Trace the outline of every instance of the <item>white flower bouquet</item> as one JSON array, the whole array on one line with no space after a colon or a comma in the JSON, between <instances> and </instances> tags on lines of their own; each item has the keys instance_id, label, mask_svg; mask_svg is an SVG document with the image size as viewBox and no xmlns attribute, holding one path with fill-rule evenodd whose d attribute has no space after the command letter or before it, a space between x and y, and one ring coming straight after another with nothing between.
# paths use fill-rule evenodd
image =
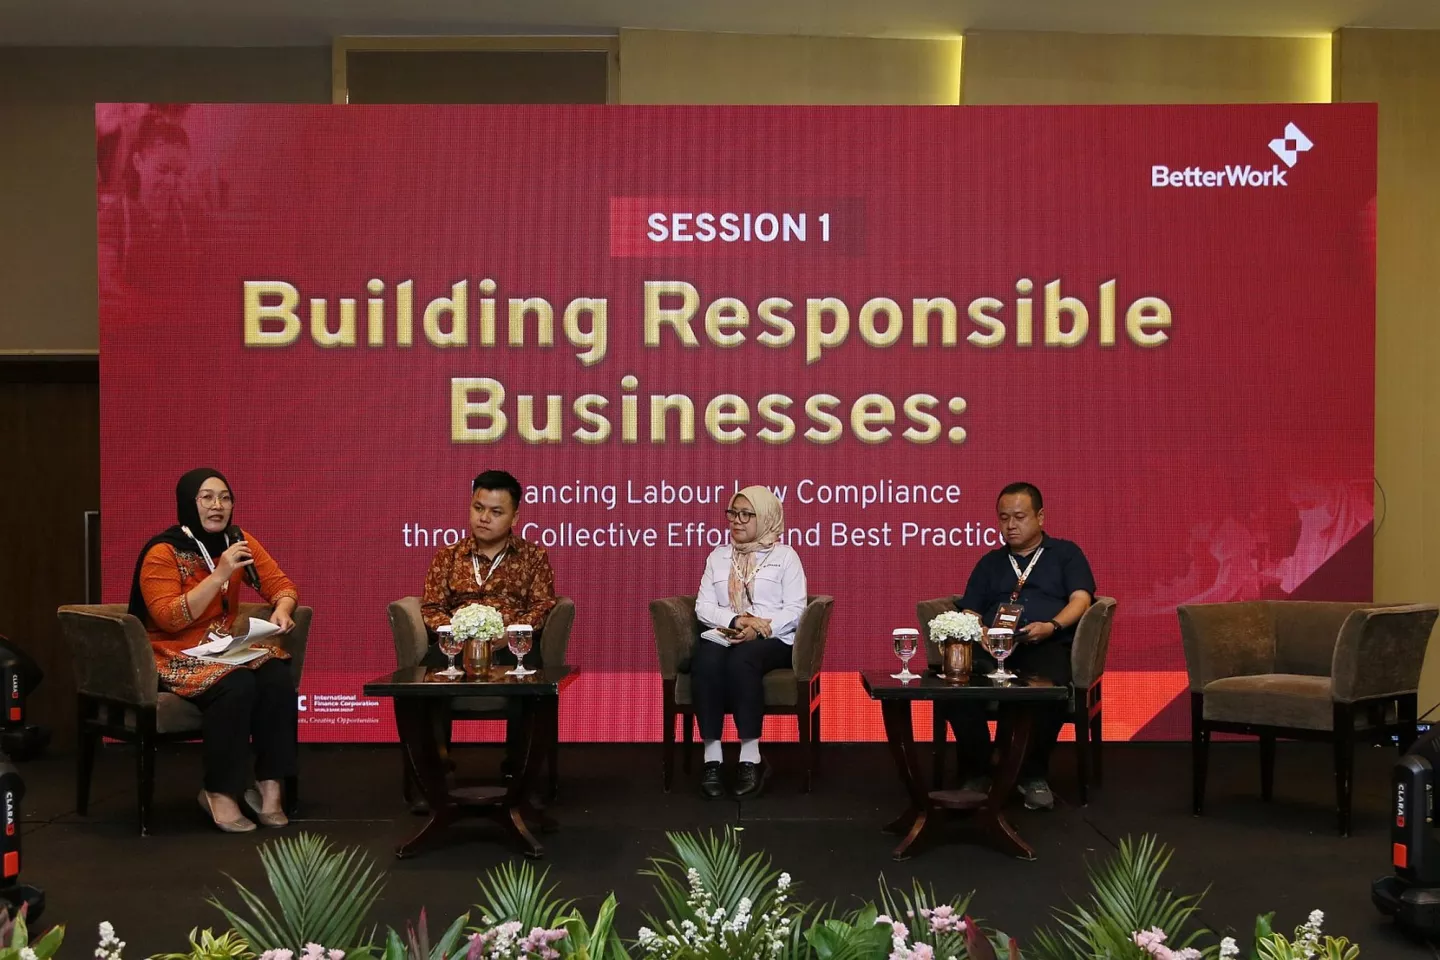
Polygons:
<instances>
[{"instance_id":1,"label":"white flower bouquet","mask_svg":"<svg viewBox=\"0 0 1440 960\"><path fill-rule=\"evenodd\" d=\"M948 611L939 615L929 622L930 638L937 643L957 640L962 641L978 642L983 636L983 628L980 618L971 612Z\"/></svg>"},{"instance_id":2,"label":"white flower bouquet","mask_svg":"<svg viewBox=\"0 0 1440 960\"><path fill-rule=\"evenodd\" d=\"M491 606L479 604L469 604L455 611L451 619L453 634L457 641L466 641L473 639L492 641L504 635L505 627L501 614Z\"/></svg>"}]
</instances>

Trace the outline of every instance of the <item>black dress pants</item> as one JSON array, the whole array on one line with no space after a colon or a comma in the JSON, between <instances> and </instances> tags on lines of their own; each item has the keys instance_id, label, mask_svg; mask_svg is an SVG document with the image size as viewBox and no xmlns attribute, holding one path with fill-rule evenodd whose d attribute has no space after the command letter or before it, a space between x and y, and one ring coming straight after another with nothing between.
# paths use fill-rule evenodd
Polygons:
<instances>
[{"instance_id":1,"label":"black dress pants","mask_svg":"<svg viewBox=\"0 0 1440 960\"><path fill-rule=\"evenodd\" d=\"M790 666L793 658L792 647L774 636L731 645L727 647L704 639L697 640L690 667L693 700L702 739L708 741L721 739L724 717L727 712L733 715L739 737L743 740L757 739L761 736L764 712L763 676L769 671Z\"/></svg>"},{"instance_id":2,"label":"black dress pants","mask_svg":"<svg viewBox=\"0 0 1440 960\"><path fill-rule=\"evenodd\" d=\"M254 669L238 667L195 696L186 698L202 710L204 782L205 790L238 798L257 780L283 780L296 774L298 727L297 698L290 661L274 658Z\"/></svg>"},{"instance_id":3,"label":"black dress pants","mask_svg":"<svg viewBox=\"0 0 1440 960\"><path fill-rule=\"evenodd\" d=\"M942 707L956 739L959 774L962 780L988 774L992 749L987 720L987 704L983 701L949 701ZM1020 770L1021 780L1047 777L1050 757L1068 711L1064 700L1031 704L1019 708L1033 710L1033 726L1026 755ZM1062 640L1047 640L1032 644L1020 643L1005 663L1010 671L1044 677L1060 685L1069 684L1072 678L1070 637ZM973 672L988 673L994 669L995 660L977 645ZM1003 717L997 732L997 741L1003 744L1009 738Z\"/></svg>"}]
</instances>

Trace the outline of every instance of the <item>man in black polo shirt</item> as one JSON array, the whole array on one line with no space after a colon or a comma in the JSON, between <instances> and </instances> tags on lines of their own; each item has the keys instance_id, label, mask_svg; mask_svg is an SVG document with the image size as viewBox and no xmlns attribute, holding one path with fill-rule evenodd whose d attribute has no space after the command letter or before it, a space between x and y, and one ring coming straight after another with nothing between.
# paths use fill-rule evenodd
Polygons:
<instances>
[{"instance_id":1,"label":"man in black polo shirt","mask_svg":"<svg viewBox=\"0 0 1440 960\"><path fill-rule=\"evenodd\" d=\"M986 553L977 563L957 606L980 616L986 627L993 625L1000 604L1009 603L1019 584L1021 588L1014 602L1023 606L1015 650L1007 661L1007 669L1020 673L1042 676L1062 685L1071 682L1071 646L1078 621L1093 601L1096 586L1087 560L1077 544L1045 535L1043 501L1040 491L1029 483L1012 483L1002 490L997 500L998 523L1006 545ZM1064 721L1065 703L1047 703L1035 706L1034 726L1018 785L1028 809L1050 809L1055 801L1046 780L1050 755ZM955 735L961 775L967 789L987 791L991 747L983 702L951 702L946 713ZM994 661L987 652L976 649L975 670L991 671Z\"/></svg>"}]
</instances>

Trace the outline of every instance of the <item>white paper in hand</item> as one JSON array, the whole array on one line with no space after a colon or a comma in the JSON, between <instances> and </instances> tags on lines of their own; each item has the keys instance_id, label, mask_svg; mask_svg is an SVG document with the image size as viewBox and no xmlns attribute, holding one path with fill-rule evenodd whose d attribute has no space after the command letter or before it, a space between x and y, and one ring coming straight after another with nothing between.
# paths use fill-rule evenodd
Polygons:
<instances>
[{"instance_id":1,"label":"white paper in hand","mask_svg":"<svg viewBox=\"0 0 1440 960\"><path fill-rule=\"evenodd\" d=\"M183 651L186 655L204 658L224 658L225 662L246 662L246 660L236 661L232 655L247 651L252 644L276 634L281 630L278 626L267 621L251 617L243 630L227 637L211 632L207 641L196 646ZM256 650L255 655L261 655Z\"/></svg>"}]
</instances>

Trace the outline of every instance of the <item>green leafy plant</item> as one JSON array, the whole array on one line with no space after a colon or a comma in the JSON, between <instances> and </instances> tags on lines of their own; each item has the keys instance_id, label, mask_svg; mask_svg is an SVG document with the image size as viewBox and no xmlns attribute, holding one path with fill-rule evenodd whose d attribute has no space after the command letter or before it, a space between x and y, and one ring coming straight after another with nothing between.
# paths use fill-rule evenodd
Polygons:
<instances>
[{"instance_id":1,"label":"green leafy plant","mask_svg":"<svg viewBox=\"0 0 1440 960\"><path fill-rule=\"evenodd\" d=\"M723 834L667 833L675 858L651 858L651 867L641 872L656 879L655 890L665 912L659 917L648 914L635 943L640 952L655 960L729 960L752 957L788 960L810 956L810 947L803 934L805 910L790 902L790 875L774 869L768 857L758 852L743 856L737 831L728 827Z\"/></svg>"},{"instance_id":2,"label":"green leafy plant","mask_svg":"<svg viewBox=\"0 0 1440 960\"><path fill-rule=\"evenodd\" d=\"M1177 895L1160 884L1173 852L1148 834L1136 842L1123 838L1117 851L1100 864L1088 870L1092 894L1087 904L1072 902L1069 909L1056 910L1057 930L1041 930L1035 934L1033 954L1041 960L1074 960L1101 957L1123 958L1149 956L1133 941L1134 933L1157 928L1166 933L1175 950L1192 947L1201 931L1186 931L1204 895ZM1214 946L1201 950L1206 957L1214 953Z\"/></svg>"},{"instance_id":3,"label":"green leafy plant","mask_svg":"<svg viewBox=\"0 0 1440 960\"><path fill-rule=\"evenodd\" d=\"M818 960L881 960L890 954L892 937L890 926L878 922L879 911L874 904L867 904L858 911L844 918L838 918L825 911L818 914L803 935Z\"/></svg>"},{"instance_id":4,"label":"green leafy plant","mask_svg":"<svg viewBox=\"0 0 1440 960\"><path fill-rule=\"evenodd\" d=\"M1359 946L1350 942L1347 938L1322 935L1323 912L1314 910L1305 923L1295 928L1293 941L1272 929L1273 913L1257 917L1253 955L1262 960L1356 960L1360 954ZM1239 953L1231 940L1221 948L1221 957L1225 958Z\"/></svg>"},{"instance_id":5,"label":"green leafy plant","mask_svg":"<svg viewBox=\"0 0 1440 960\"><path fill-rule=\"evenodd\" d=\"M19 960L22 951L31 950L39 960L48 960L56 954L63 940L64 930L62 926L53 927L32 944L27 924L28 905L22 904L19 910L12 915L8 908L0 908L0 960ZM109 925L102 925L102 931Z\"/></svg>"},{"instance_id":6,"label":"green leafy plant","mask_svg":"<svg viewBox=\"0 0 1440 960\"><path fill-rule=\"evenodd\" d=\"M310 942L345 951L349 960L363 960L373 955L374 928L363 932L362 927L385 882L384 875L358 847L338 851L324 838L304 832L294 837L271 841L261 846L259 852L274 901L274 909L232 876L231 880L250 915L245 918L214 897L209 902L217 908L254 953L277 949L294 950Z\"/></svg>"},{"instance_id":7,"label":"green leafy plant","mask_svg":"<svg viewBox=\"0 0 1440 960\"><path fill-rule=\"evenodd\" d=\"M558 927L560 919L573 912L573 901L556 899L557 884L547 884L549 869L537 874L531 863L525 862L518 865L507 863L491 869L478 881L482 900L474 908L479 912L482 926L471 929L492 928L506 922L517 921L526 932L536 927L551 929Z\"/></svg>"},{"instance_id":8,"label":"green leafy plant","mask_svg":"<svg viewBox=\"0 0 1440 960\"><path fill-rule=\"evenodd\" d=\"M446 960L457 955L457 948L461 947L464 936L464 928L469 919L469 913L463 914L454 921L433 945L429 941L428 925L426 913L422 908L416 925L407 924L405 938L392 928L388 929L381 960Z\"/></svg>"},{"instance_id":9,"label":"green leafy plant","mask_svg":"<svg viewBox=\"0 0 1440 960\"><path fill-rule=\"evenodd\" d=\"M618 904L612 892L600 906L594 925L588 924L577 912L561 921L561 926L566 932L566 937L555 945L565 960L632 960L614 927L614 915Z\"/></svg>"},{"instance_id":10,"label":"green leafy plant","mask_svg":"<svg viewBox=\"0 0 1440 960\"><path fill-rule=\"evenodd\" d=\"M157 954L150 960L247 960L254 955L245 939L232 929L217 937L209 927L201 931L193 927L189 934L190 948L188 952Z\"/></svg>"}]
</instances>

